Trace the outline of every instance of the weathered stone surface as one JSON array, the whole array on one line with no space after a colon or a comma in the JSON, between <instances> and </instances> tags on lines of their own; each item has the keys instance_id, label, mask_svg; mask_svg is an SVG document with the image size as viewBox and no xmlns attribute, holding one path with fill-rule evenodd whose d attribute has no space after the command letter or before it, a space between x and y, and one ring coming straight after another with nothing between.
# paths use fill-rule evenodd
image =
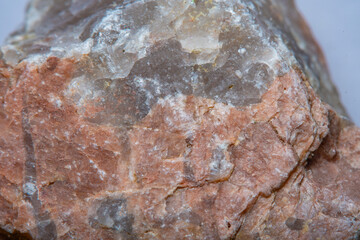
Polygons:
<instances>
[{"instance_id":1,"label":"weathered stone surface","mask_svg":"<svg viewBox=\"0 0 360 240\"><path fill-rule=\"evenodd\" d=\"M360 130L344 119L345 112L327 73L324 59L292 1L224 1L220 0L196 1L63 1L33 0L30 4L26 23L23 29L14 34L2 48L0 73L0 234L40 239L323 239L358 239L360 226Z\"/></svg>"}]
</instances>

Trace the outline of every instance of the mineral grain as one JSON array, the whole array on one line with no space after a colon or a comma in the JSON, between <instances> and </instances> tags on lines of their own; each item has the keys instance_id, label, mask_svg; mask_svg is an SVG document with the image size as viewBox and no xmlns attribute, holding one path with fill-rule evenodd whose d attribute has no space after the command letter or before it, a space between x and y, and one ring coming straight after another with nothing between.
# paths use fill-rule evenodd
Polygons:
<instances>
[{"instance_id":1,"label":"mineral grain","mask_svg":"<svg viewBox=\"0 0 360 240\"><path fill-rule=\"evenodd\" d=\"M31 0L24 27L12 35L0 51L0 237L34 239L302 239L360 239L360 129L351 124L331 82L322 53L292 1L284 0L106 0Z\"/></svg>"}]
</instances>

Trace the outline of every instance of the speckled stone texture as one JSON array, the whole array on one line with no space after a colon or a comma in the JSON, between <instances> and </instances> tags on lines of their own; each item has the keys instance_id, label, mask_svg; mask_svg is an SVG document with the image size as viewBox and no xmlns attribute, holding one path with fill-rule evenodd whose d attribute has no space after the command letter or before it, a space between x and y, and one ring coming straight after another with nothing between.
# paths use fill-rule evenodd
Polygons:
<instances>
[{"instance_id":1,"label":"speckled stone texture","mask_svg":"<svg viewBox=\"0 0 360 240\"><path fill-rule=\"evenodd\" d=\"M360 130L349 121L327 72L325 59L291 0L197 0L193 1L171 0L103 0L32 0L27 10L27 17L23 28L13 34L1 48L0 81L0 238L44 239L66 239L241 239L360 239Z\"/></svg>"}]
</instances>

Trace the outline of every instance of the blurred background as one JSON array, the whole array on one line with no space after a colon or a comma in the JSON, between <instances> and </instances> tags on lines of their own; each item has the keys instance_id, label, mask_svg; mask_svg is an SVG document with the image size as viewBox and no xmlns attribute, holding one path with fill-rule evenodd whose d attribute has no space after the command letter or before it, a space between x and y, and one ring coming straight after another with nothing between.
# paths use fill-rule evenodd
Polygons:
<instances>
[{"instance_id":1,"label":"blurred background","mask_svg":"<svg viewBox=\"0 0 360 240\"><path fill-rule=\"evenodd\" d=\"M332 77L339 90L342 100L352 119L360 127L360 0L296 0L298 7L311 27L316 38L324 50ZM2 44L7 36L20 25L24 18L24 12L28 0L0 0L0 44Z\"/></svg>"}]
</instances>

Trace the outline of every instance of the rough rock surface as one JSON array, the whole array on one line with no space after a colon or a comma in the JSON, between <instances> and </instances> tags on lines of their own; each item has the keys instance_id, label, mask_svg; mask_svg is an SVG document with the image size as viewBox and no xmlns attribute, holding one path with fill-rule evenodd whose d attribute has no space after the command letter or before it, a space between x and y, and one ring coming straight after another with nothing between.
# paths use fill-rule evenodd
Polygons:
<instances>
[{"instance_id":1,"label":"rough rock surface","mask_svg":"<svg viewBox=\"0 0 360 240\"><path fill-rule=\"evenodd\" d=\"M278 0L199 0L191 1L169 0L120 0L116 1L78 0L32 0L27 11L27 19L23 29L13 34L1 49L0 82L0 236L38 239L360 239L360 129L350 124L327 72L324 58L292 1Z\"/></svg>"}]
</instances>

